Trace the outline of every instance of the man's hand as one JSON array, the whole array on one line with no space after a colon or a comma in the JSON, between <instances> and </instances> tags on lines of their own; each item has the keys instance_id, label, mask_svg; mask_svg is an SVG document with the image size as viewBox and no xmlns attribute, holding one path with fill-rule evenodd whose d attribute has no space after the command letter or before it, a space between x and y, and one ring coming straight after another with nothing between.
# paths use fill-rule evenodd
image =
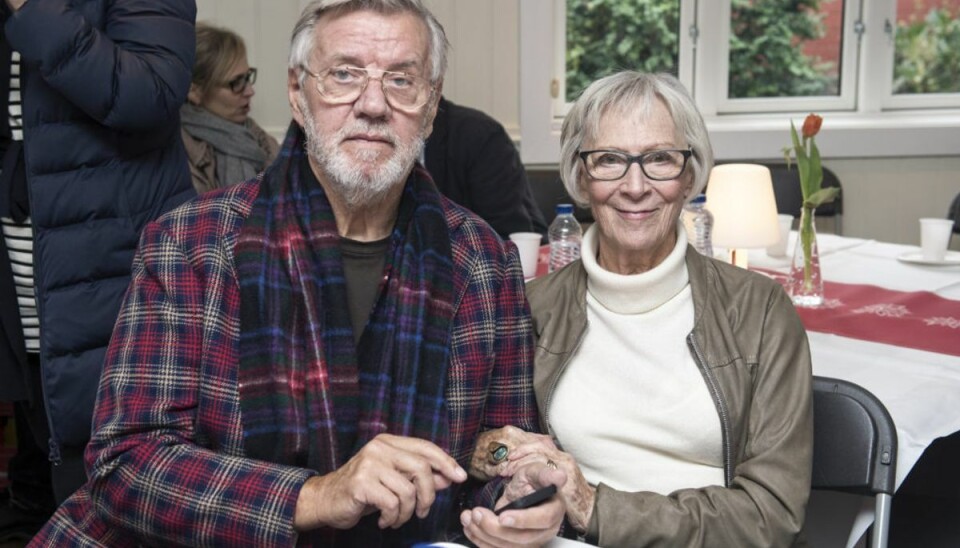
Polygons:
<instances>
[{"instance_id":1,"label":"man's hand","mask_svg":"<svg viewBox=\"0 0 960 548\"><path fill-rule=\"evenodd\" d=\"M353 527L363 516L380 511L378 525L382 528L403 526L414 514L421 518L426 517L438 491L467 480L467 474L454 459L433 443L420 439L381 434L369 442L341 468L329 474L310 478L300 491L295 511L294 526L299 532L326 526L341 529Z\"/></svg>"},{"instance_id":2,"label":"man's hand","mask_svg":"<svg viewBox=\"0 0 960 548\"><path fill-rule=\"evenodd\" d=\"M6 0L7 3L14 12L19 10L23 6L27 0Z\"/></svg>"},{"instance_id":3,"label":"man's hand","mask_svg":"<svg viewBox=\"0 0 960 548\"><path fill-rule=\"evenodd\" d=\"M480 548L510 546L540 546L546 543L557 534L565 512L564 504L559 496L555 495L543 503L526 509L505 511L498 516L488 509L479 507L462 512L461 520L466 536ZM535 490L550 484L557 486L558 490L566 483L566 474L540 460L518 468L500 500L496 503L496 507L501 507L511 501L531 493Z\"/></svg>"}]
</instances>

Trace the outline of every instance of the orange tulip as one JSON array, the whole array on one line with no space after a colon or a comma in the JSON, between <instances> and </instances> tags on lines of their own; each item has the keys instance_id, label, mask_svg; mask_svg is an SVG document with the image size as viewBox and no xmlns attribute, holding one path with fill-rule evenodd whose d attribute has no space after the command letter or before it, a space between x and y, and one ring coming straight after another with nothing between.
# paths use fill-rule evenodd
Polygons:
<instances>
[{"instance_id":1,"label":"orange tulip","mask_svg":"<svg viewBox=\"0 0 960 548\"><path fill-rule=\"evenodd\" d=\"M809 114L804 121L802 129L802 135L804 139L811 138L819 132L823 121L822 117L815 114Z\"/></svg>"}]
</instances>

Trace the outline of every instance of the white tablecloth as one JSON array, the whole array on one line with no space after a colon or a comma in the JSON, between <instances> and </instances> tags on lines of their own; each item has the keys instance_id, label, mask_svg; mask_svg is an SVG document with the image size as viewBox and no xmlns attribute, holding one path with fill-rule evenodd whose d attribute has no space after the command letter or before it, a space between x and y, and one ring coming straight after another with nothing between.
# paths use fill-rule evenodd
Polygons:
<instances>
[{"instance_id":1,"label":"white tablecloth","mask_svg":"<svg viewBox=\"0 0 960 548\"><path fill-rule=\"evenodd\" d=\"M894 419L898 435L897 486L901 484L928 445L936 439L960 431L960 357L844 337L825 333L809 332L814 374L848 380L864 386L882 401ZM919 248L824 234L818 236L823 279L833 282L870 285L903 292L930 291L943 298L957 301L955 336L960 337L960 266L923 266L899 262L896 257ZM872 505L867 500L850 531L846 544L852 547L872 521ZM770 258L761 250L750 252L750 265L787 272L790 258ZM834 517L845 514L841 509L819 512L818 504L832 504L819 495L811 502L811 520L816 521L819 515ZM794 232L787 253L791 256L796 236ZM863 502L844 497L845 505Z\"/></svg>"}]
</instances>

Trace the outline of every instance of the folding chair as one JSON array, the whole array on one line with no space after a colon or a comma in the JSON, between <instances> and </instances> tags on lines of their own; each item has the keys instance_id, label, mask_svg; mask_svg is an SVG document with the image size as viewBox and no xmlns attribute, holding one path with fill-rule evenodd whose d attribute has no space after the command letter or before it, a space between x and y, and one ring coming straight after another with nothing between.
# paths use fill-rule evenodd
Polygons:
<instances>
[{"instance_id":1,"label":"folding chair","mask_svg":"<svg viewBox=\"0 0 960 548\"><path fill-rule=\"evenodd\" d=\"M545 221L549 225L556 215L555 206L561 203L573 203L563 184L558 171L554 169L532 169L528 168L526 173L535 201L541 212ZM574 215L580 223L592 223L594 220L589 209L582 208L574 204L575 208Z\"/></svg>"},{"instance_id":2,"label":"folding chair","mask_svg":"<svg viewBox=\"0 0 960 548\"><path fill-rule=\"evenodd\" d=\"M952 202L948 211L947 218L954 221L953 233L960 234L960 193L958 193Z\"/></svg>"},{"instance_id":3,"label":"folding chair","mask_svg":"<svg viewBox=\"0 0 960 548\"><path fill-rule=\"evenodd\" d=\"M875 497L875 520L871 533L871 547L885 548L887 544L892 498L895 488L895 476L897 449L897 435L892 417L881 402L871 393L859 385L843 380L814 376L813 381L814 411L814 449L812 483L812 489L839 491Z\"/></svg>"}]
</instances>

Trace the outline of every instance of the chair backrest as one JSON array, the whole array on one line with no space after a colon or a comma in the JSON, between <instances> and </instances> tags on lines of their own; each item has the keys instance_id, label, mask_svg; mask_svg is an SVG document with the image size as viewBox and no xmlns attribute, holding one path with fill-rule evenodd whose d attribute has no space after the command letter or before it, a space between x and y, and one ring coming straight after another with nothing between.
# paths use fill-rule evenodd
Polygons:
<instances>
[{"instance_id":1,"label":"chair backrest","mask_svg":"<svg viewBox=\"0 0 960 548\"><path fill-rule=\"evenodd\" d=\"M527 169L527 177L535 200L548 226L556 216L555 208L558 203L574 203L563 185L558 171L554 169ZM581 224L593 222L591 210L575 206L574 215Z\"/></svg>"},{"instance_id":2,"label":"chair backrest","mask_svg":"<svg viewBox=\"0 0 960 548\"><path fill-rule=\"evenodd\" d=\"M897 432L892 418L882 403L871 393L859 385L846 381L823 377L813 377L814 408L814 447L812 488L876 496L876 511L872 546L886 546L890 514L890 502L896 486Z\"/></svg>"},{"instance_id":3,"label":"chair backrest","mask_svg":"<svg viewBox=\"0 0 960 548\"><path fill-rule=\"evenodd\" d=\"M799 218L801 212L803 201L799 180L799 172L796 164L792 163L789 168L782 162L763 163L770 168L773 181L775 198L779 213L792 215ZM840 227L838 222L843 212L843 196L841 184L836 174L824 166L822 188L841 188L841 192L834 201L820 206L816 210L816 217L834 217L834 228L836 233L840 234Z\"/></svg>"},{"instance_id":4,"label":"chair backrest","mask_svg":"<svg viewBox=\"0 0 960 548\"><path fill-rule=\"evenodd\" d=\"M954 221L953 229L953 233L960 234L960 193L958 193L952 202L948 211L947 218Z\"/></svg>"}]
</instances>

